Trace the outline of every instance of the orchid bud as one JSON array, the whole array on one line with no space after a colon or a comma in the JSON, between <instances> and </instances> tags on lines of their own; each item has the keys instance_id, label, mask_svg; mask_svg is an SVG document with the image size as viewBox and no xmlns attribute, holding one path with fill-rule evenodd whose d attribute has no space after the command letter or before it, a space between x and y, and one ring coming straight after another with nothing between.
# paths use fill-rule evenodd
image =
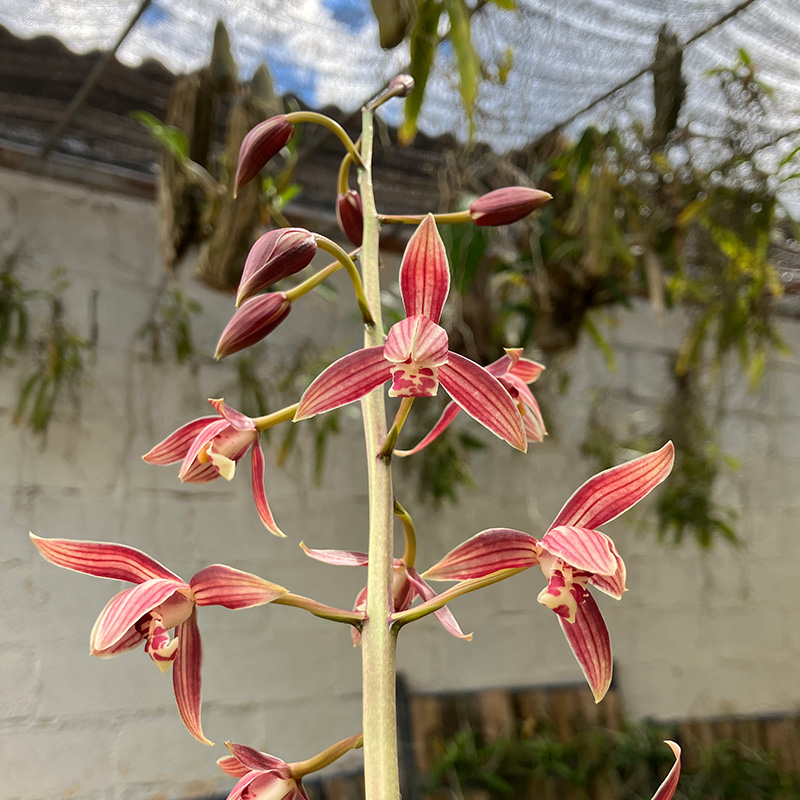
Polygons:
<instances>
[{"instance_id":1,"label":"orchid bud","mask_svg":"<svg viewBox=\"0 0 800 800\"><path fill-rule=\"evenodd\" d=\"M510 224L521 219L542 206L553 198L549 193L534 189L523 187L508 187L492 191L482 196L472 203L469 209L472 220L477 226L497 226Z\"/></svg>"},{"instance_id":2,"label":"orchid bud","mask_svg":"<svg viewBox=\"0 0 800 800\"><path fill-rule=\"evenodd\" d=\"M360 247L362 243L363 231L363 208L360 196L355 190L348 190L347 192L338 196L336 203L336 211L337 221L340 229L356 247Z\"/></svg>"},{"instance_id":3,"label":"orchid bud","mask_svg":"<svg viewBox=\"0 0 800 800\"><path fill-rule=\"evenodd\" d=\"M294 126L285 115L278 115L255 126L244 138L241 145L234 186L234 196L247 183L258 174L268 161L272 158L287 144L294 134Z\"/></svg>"},{"instance_id":4,"label":"orchid bud","mask_svg":"<svg viewBox=\"0 0 800 800\"><path fill-rule=\"evenodd\" d=\"M280 280L301 271L311 262L317 251L317 243L314 234L302 228L285 228L271 231L261 236L251 249L247 257L237 293L236 303L237 307L245 300L255 295Z\"/></svg>"},{"instance_id":5,"label":"orchid bud","mask_svg":"<svg viewBox=\"0 0 800 800\"><path fill-rule=\"evenodd\" d=\"M390 91L394 90L396 92L395 96L400 97L406 97L413 91L415 83L413 77L407 74L401 74L394 77L389 84L389 89Z\"/></svg>"},{"instance_id":6,"label":"orchid bud","mask_svg":"<svg viewBox=\"0 0 800 800\"><path fill-rule=\"evenodd\" d=\"M287 317L291 309L291 303L284 292L273 292L248 300L236 311L222 333L215 352L215 358L220 359L251 346L267 336Z\"/></svg>"}]
</instances>

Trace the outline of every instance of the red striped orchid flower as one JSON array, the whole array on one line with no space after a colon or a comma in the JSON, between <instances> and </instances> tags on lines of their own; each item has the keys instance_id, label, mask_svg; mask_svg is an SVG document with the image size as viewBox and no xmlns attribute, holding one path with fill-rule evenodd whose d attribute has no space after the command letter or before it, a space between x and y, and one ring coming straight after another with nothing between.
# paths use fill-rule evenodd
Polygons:
<instances>
[{"instance_id":1,"label":"red striped orchid flower","mask_svg":"<svg viewBox=\"0 0 800 800\"><path fill-rule=\"evenodd\" d=\"M280 537L285 536L275 522L268 503L264 487L264 456L258 438L258 431L254 420L229 406L221 399L208 400L220 415L198 418L180 427L142 457L148 464L165 465L182 462L178 477L184 483L205 483L221 477L229 481L234 477L236 465L248 451L252 451L251 461L252 489L257 510L262 521L269 531Z\"/></svg>"},{"instance_id":2,"label":"red striped orchid flower","mask_svg":"<svg viewBox=\"0 0 800 800\"><path fill-rule=\"evenodd\" d=\"M415 569L407 564L404 558L394 558L393 563L393 587L394 613L409 609L417 596L424 601L432 600L437 596L435 590L426 583ZM353 551L333 550L317 550L306 547L301 541L300 546L309 557L324 563L340 566L367 566L369 559L367 553ZM472 634L464 635L451 611L445 606L434 613L444 628L455 637L468 640L472 640ZM365 586L357 595L353 611L366 613L367 587ZM360 632L354 628L350 630L355 647L360 643Z\"/></svg>"},{"instance_id":3,"label":"red striped orchid flower","mask_svg":"<svg viewBox=\"0 0 800 800\"><path fill-rule=\"evenodd\" d=\"M447 333L438 323L449 291L450 277L446 252L432 215L428 215L412 236L405 251L400 270L400 288L407 317L392 327L384 345L360 350L341 358L320 374L302 395L294 420L302 420L358 400L382 384L391 380L390 396L406 398L436 396L440 383L457 405L493 433L524 453L527 448L525 429L515 402L495 375L483 367L450 350Z\"/></svg>"},{"instance_id":4,"label":"red striped orchid flower","mask_svg":"<svg viewBox=\"0 0 800 800\"><path fill-rule=\"evenodd\" d=\"M626 590L626 568L611 538L597 529L632 507L666 478L672 469L675 448L669 441L661 449L595 475L583 484L565 504L540 541L523 531L508 529L494 529L483 531L455 548L421 576L430 580L469 581L506 569L523 569L540 565L548 584L538 595L537 601L553 610L593 692L596 702L601 700L609 688L612 675L612 659L609 635L598 606L586 587L590 585L619 600Z\"/></svg>"},{"instance_id":5,"label":"red striped orchid flower","mask_svg":"<svg viewBox=\"0 0 800 800\"><path fill-rule=\"evenodd\" d=\"M363 736L359 734L336 743L320 753L304 761L288 763L276 757L247 746L230 742L225 742L232 755L218 759L217 763L224 772L240 779L228 796L227 800L309 800L301 781L306 775L320 770L337 760L349 751L363 746Z\"/></svg>"},{"instance_id":6,"label":"red striped orchid flower","mask_svg":"<svg viewBox=\"0 0 800 800\"><path fill-rule=\"evenodd\" d=\"M103 609L92 630L90 640L90 654L103 658L113 657L144 644L145 651L163 673L173 666L173 685L178 710L186 727L193 736L204 744L212 744L203 733L200 719L202 646L196 618L196 606L220 605L232 609L241 609L266 604L286 594L286 588L227 566L216 564L201 570L188 583L143 552L120 544L62 539L45 539L30 533L33 543L44 558L55 565L88 575L133 583L134 587L116 594ZM170 629L174 629L174 637L170 639Z\"/></svg>"},{"instance_id":7,"label":"red striped orchid flower","mask_svg":"<svg viewBox=\"0 0 800 800\"><path fill-rule=\"evenodd\" d=\"M547 433L539 406L528 385L536 381L545 367L537 362L522 357L522 348L507 348L503 356L485 368L487 372L495 376L514 400L522 418L527 441L536 443L541 442ZM445 407L440 417L426 436L414 448L407 450L395 450L393 454L403 457L412 455L422 450L443 433L461 410L455 402L450 402Z\"/></svg>"}]
</instances>

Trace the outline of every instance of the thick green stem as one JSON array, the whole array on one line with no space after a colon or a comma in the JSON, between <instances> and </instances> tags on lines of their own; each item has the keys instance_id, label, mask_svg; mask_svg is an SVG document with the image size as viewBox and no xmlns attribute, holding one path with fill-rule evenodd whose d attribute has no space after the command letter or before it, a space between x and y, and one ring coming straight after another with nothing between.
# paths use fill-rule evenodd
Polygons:
<instances>
[{"instance_id":1,"label":"thick green stem","mask_svg":"<svg viewBox=\"0 0 800 800\"><path fill-rule=\"evenodd\" d=\"M470 211L461 211L436 214L433 215L437 224L454 224L471 222ZM425 219L427 215L380 215L378 220L382 223L394 223L419 224Z\"/></svg>"},{"instance_id":2,"label":"thick green stem","mask_svg":"<svg viewBox=\"0 0 800 800\"><path fill-rule=\"evenodd\" d=\"M393 494L390 459L379 459L377 455L386 436L386 417L383 386L362 399L369 482L369 549L367 613L362 629L364 767L367 800L399 800L399 788L395 688L396 672L396 635L389 620L393 611ZM375 328L365 330L365 347L383 345L383 329L380 300L379 254L379 229L372 184L373 112L365 108L362 112L363 128L361 150L363 165L358 176L364 214L364 226L361 259L365 295L375 318Z\"/></svg>"}]
</instances>

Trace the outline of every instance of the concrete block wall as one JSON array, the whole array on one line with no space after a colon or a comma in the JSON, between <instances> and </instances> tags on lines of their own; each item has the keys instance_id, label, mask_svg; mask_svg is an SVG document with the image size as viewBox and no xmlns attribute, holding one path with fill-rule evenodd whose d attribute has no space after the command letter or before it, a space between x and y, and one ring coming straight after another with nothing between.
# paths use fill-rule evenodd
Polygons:
<instances>
[{"instance_id":1,"label":"concrete block wall","mask_svg":"<svg viewBox=\"0 0 800 800\"><path fill-rule=\"evenodd\" d=\"M363 570L334 568L306 559L296 545L365 549L367 513L363 451L356 409L342 414L343 434L332 442L321 485L315 485L306 458L312 447L304 438L283 467L276 466L274 448L267 444L267 490L273 510L289 539L279 541L263 530L252 506L247 468L229 484L180 485L176 469L146 466L139 456L185 420L210 413L204 399L228 390L234 377L226 365L154 365L137 337L160 279L154 206L9 172L0 172L0 248L21 247L26 280L42 283L54 267L63 266L71 280L67 308L70 324L87 336L96 292L98 343L77 407L62 405L44 440L10 423L21 366L0 369L0 426L5 457L0 465L0 779L0 800L198 798L229 789L233 783L215 767L223 748L204 748L186 734L175 711L170 682L138 651L105 662L88 656L88 638L94 619L119 584L69 573L46 564L31 548L26 534L118 541L141 548L187 578L209 563L221 562L249 570L325 602L348 608L366 578ZM646 523L648 505L607 527L628 565L630 591L620 603L600 597L614 645L620 691L629 714L659 718L796 710L800 700L796 675L800 638L792 625L800 551L795 521L800 503L800 413L796 406L800 360L776 357L759 392L749 395L731 373L724 376L723 448L742 459L742 469L728 477L720 490L739 511L744 546L700 552L691 541L678 548L658 544ZM524 457L491 439L473 462L479 485L453 506L433 509L414 503L412 479L404 462L397 464L398 495L412 511L419 531L419 565L424 568L466 537L488 527L510 526L540 535L575 488L594 471L579 452L593 391L599 391L643 427L656 418L669 386L666 369L685 318L672 317L662 326L645 304L619 314L610 330L620 364L613 374L590 344L563 359L572 376L567 392L559 395L545 377L539 390L555 434ZM291 760L305 757L360 728L360 660L347 632L292 609L266 607L236 612L207 607L199 613L205 647L203 723L211 739L243 741ZM432 618L408 627L400 638L399 663L413 690L433 691L575 682L581 674L552 615L535 602L543 577L535 569L452 605L464 629L476 632L471 645L449 637ZM265 355L272 363L289 357L303 338L355 347L359 336L350 313L313 296L272 335ZM205 307L198 342L210 352L231 311L231 301L194 284L186 266L180 284ZM784 335L800 354L800 325L786 321Z\"/></svg>"}]
</instances>

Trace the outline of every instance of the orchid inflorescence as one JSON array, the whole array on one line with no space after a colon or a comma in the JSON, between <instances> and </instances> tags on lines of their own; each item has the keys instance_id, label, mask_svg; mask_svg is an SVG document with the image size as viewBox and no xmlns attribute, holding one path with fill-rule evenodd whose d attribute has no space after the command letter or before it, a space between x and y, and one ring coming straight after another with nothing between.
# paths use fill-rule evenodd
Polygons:
<instances>
[{"instance_id":1,"label":"orchid inflorescence","mask_svg":"<svg viewBox=\"0 0 800 800\"><path fill-rule=\"evenodd\" d=\"M218 340L217 359L248 348L276 330L298 300L343 267L351 280L365 332L365 346L331 364L314 379L296 403L262 417L250 417L216 398L210 401L217 414L188 421L145 454L144 461L158 465L180 463L179 480L195 484L234 477L238 463L250 453L252 490L258 517L271 533L283 537L268 503L264 484L265 464L259 434L276 425L304 420L363 399L366 440L370 454L370 552L312 549L300 543L307 556L330 565L367 567L368 579L350 611L331 607L257 576L219 564L204 568L187 582L141 551L121 544L31 537L41 556L60 567L134 585L111 598L91 631L90 653L105 659L142 646L161 672L172 670L176 702L183 724L198 741L209 744L201 725L201 644L196 608L212 604L235 610L263 605L289 605L352 627L353 641L364 648L364 732L335 744L305 761L289 763L244 745L227 743L231 754L218 760L223 771L239 779L228 799L305 800L302 777L328 765L352 749L364 746L367 797L397 798L394 711L394 642L401 627L432 613L452 635L467 640L447 604L456 598L539 565L546 581L536 600L554 613L598 703L611 683L612 661L609 635L590 586L619 600L627 589L625 565L610 537L599 529L637 503L668 476L675 456L672 444L591 477L571 496L541 539L519 530L496 528L477 533L420 574L416 567L416 530L410 514L393 498L390 467L393 456L413 457L443 433L461 411L522 453L547 435L544 420L530 386L545 368L512 347L486 368L449 349L448 332L439 324L450 288L450 268L438 224L508 225L542 206L551 196L530 187L511 187L489 192L460 213L399 216L377 215L371 193L372 114L379 103L407 92L410 79L403 75L364 110L364 132L356 145L334 121L313 112L280 115L257 125L243 140L235 180L235 192L252 179L292 138L297 122L322 123L345 143L336 207L338 226L357 249L349 253L330 240L301 228L274 229L257 239L246 260L236 296L236 310ZM383 221L417 224L403 255L399 280L406 316L383 334L377 264L378 226ZM408 450L395 447L414 400L436 396L440 386L452 398L429 433ZM320 249L334 256L336 261L290 289L275 291L273 285L306 269ZM653 800L669 800L675 792L680 768L680 748L669 742L677 760ZM399 559L392 555L393 514L403 525L406 549ZM383 385L401 402L393 424L386 430ZM350 167L358 168L360 193L348 187ZM438 594L427 581L450 581L453 585Z\"/></svg>"}]
</instances>

